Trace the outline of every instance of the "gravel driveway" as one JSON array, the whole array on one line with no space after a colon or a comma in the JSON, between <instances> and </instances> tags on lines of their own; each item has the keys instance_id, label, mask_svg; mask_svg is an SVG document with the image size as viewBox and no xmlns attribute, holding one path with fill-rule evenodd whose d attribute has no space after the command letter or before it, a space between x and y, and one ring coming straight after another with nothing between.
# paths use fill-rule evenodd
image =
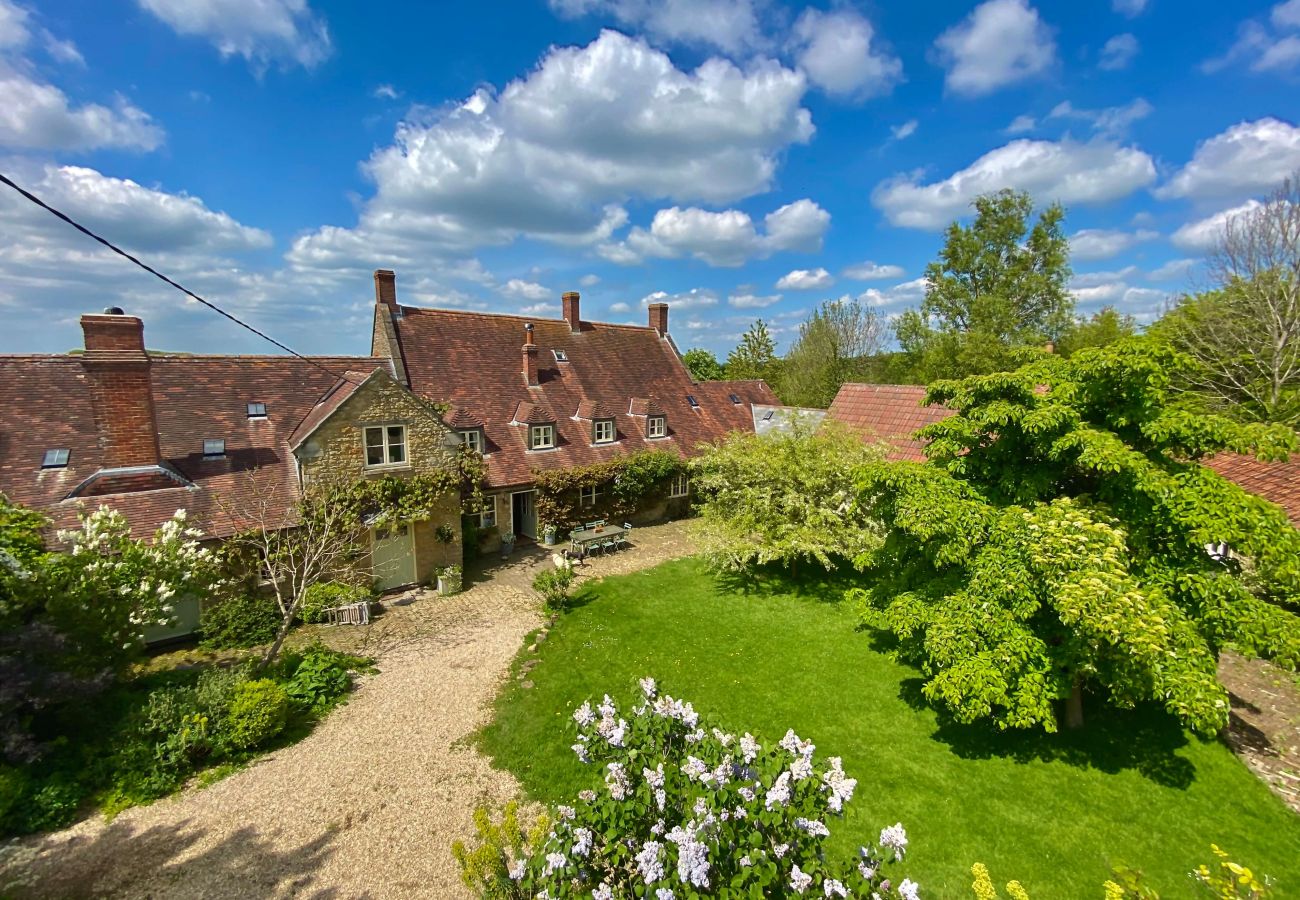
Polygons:
<instances>
[{"instance_id":1,"label":"gravel driveway","mask_svg":"<svg viewBox=\"0 0 1300 900\"><path fill-rule=\"evenodd\" d=\"M127 810L110 823L97 816L64 831L13 842L0 849L0 897L238 898L287 897L338 898L467 897L448 847L454 839L472 834L472 813L479 802L501 804L518 795L518 785L510 774L496 770L464 740L487 721L491 702L526 634L544 621L526 586L537 567L549 564L549 554L534 552L483 576L456 598L423 598L388 614L387 639L375 648L379 670L308 737L207 788L189 790L146 807ZM637 548L593 563L583 575L603 575L646 567L688 551L679 524L640 530Z\"/></svg>"}]
</instances>

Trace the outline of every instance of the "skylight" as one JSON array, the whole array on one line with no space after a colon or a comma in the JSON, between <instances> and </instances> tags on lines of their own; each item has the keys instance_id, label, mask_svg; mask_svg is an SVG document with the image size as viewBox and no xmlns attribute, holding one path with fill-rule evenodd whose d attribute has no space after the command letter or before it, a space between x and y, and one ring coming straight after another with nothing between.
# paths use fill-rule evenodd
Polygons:
<instances>
[{"instance_id":1,"label":"skylight","mask_svg":"<svg viewBox=\"0 0 1300 900\"><path fill-rule=\"evenodd\" d=\"M742 401L738 394L733 393L729 395L729 397L732 403L739 405Z\"/></svg>"},{"instance_id":2,"label":"skylight","mask_svg":"<svg viewBox=\"0 0 1300 900\"><path fill-rule=\"evenodd\" d=\"M203 442L203 456L206 458L218 458L224 456L225 452L225 439L205 439Z\"/></svg>"},{"instance_id":3,"label":"skylight","mask_svg":"<svg viewBox=\"0 0 1300 900\"><path fill-rule=\"evenodd\" d=\"M57 468L66 467L68 462L70 453L69 449L50 449L45 451L42 463L42 468Z\"/></svg>"},{"instance_id":4,"label":"skylight","mask_svg":"<svg viewBox=\"0 0 1300 900\"><path fill-rule=\"evenodd\" d=\"M250 418L265 418L267 414L265 402L247 402L247 416Z\"/></svg>"},{"instance_id":5,"label":"skylight","mask_svg":"<svg viewBox=\"0 0 1300 900\"><path fill-rule=\"evenodd\" d=\"M565 362L569 361L568 358L567 353L562 350L556 349L552 351L557 362Z\"/></svg>"},{"instance_id":6,"label":"skylight","mask_svg":"<svg viewBox=\"0 0 1300 900\"><path fill-rule=\"evenodd\" d=\"M763 417L763 421L772 421L774 414L774 410L768 410Z\"/></svg>"},{"instance_id":7,"label":"skylight","mask_svg":"<svg viewBox=\"0 0 1300 900\"><path fill-rule=\"evenodd\" d=\"M694 395L687 395L686 399L688 400L689 405L693 408L699 408L699 405L698 401Z\"/></svg>"}]
</instances>

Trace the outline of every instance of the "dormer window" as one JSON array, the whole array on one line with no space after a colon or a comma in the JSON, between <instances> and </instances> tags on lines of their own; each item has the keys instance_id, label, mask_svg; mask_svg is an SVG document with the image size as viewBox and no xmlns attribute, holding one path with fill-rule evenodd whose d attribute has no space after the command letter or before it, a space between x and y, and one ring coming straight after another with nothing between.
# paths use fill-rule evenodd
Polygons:
<instances>
[{"instance_id":1,"label":"dormer window","mask_svg":"<svg viewBox=\"0 0 1300 900\"><path fill-rule=\"evenodd\" d=\"M203 457L206 459L218 459L224 457L225 453L225 439L205 439L203 442Z\"/></svg>"},{"instance_id":2,"label":"dormer window","mask_svg":"<svg viewBox=\"0 0 1300 900\"><path fill-rule=\"evenodd\" d=\"M665 416L660 415L647 417L647 436L650 438L660 438L665 437L667 433Z\"/></svg>"},{"instance_id":3,"label":"dormer window","mask_svg":"<svg viewBox=\"0 0 1300 900\"><path fill-rule=\"evenodd\" d=\"M614 419L599 419L594 421L593 426L593 443L600 444L614 442L616 435L616 431Z\"/></svg>"},{"instance_id":4,"label":"dormer window","mask_svg":"<svg viewBox=\"0 0 1300 900\"><path fill-rule=\"evenodd\" d=\"M407 461L406 428L403 424L365 427L364 433L366 468L404 465Z\"/></svg>"},{"instance_id":5,"label":"dormer window","mask_svg":"<svg viewBox=\"0 0 1300 900\"><path fill-rule=\"evenodd\" d=\"M465 429L458 432L461 445L479 453L483 453L483 441L482 432L478 429Z\"/></svg>"},{"instance_id":6,"label":"dormer window","mask_svg":"<svg viewBox=\"0 0 1300 900\"><path fill-rule=\"evenodd\" d=\"M555 447L555 427L549 423L540 425L531 425L529 429L529 449L533 450L548 449Z\"/></svg>"},{"instance_id":7,"label":"dormer window","mask_svg":"<svg viewBox=\"0 0 1300 900\"><path fill-rule=\"evenodd\" d=\"M70 454L70 449L49 449L44 452L42 463L42 469L63 468L67 466Z\"/></svg>"},{"instance_id":8,"label":"dormer window","mask_svg":"<svg viewBox=\"0 0 1300 900\"><path fill-rule=\"evenodd\" d=\"M251 419L261 419L267 416L265 403L261 402L249 402L247 405L247 417Z\"/></svg>"}]
</instances>

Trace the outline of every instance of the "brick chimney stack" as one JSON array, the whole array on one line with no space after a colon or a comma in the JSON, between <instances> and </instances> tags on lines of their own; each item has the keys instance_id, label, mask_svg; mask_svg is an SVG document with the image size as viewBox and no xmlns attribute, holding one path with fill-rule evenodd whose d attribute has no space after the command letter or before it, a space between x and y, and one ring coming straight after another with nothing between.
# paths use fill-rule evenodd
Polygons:
<instances>
[{"instance_id":1,"label":"brick chimney stack","mask_svg":"<svg viewBox=\"0 0 1300 900\"><path fill-rule=\"evenodd\" d=\"M160 461L158 431L151 386L150 361L144 347L143 324L139 318L122 314L121 310L114 308L101 315L84 315L80 320L84 336L85 351L82 360L92 394L99 440L106 468L158 465Z\"/></svg>"},{"instance_id":2,"label":"brick chimney stack","mask_svg":"<svg viewBox=\"0 0 1300 900\"><path fill-rule=\"evenodd\" d=\"M580 312L580 294L576 292L567 292L562 295L563 315L569 324L571 331L576 334L581 331Z\"/></svg>"},{"instance_id":3,"label":"brick chimney stack","mask_svg":"<svg viewBox=\"0 0 1300 900\"><path fill-rule=\"evenodd\" d=\"M398 312L395 284L395 274L393 270L379 269L374 271L375 292L376 304L386 306L392 314Z\"/></svg>"},{"instance_id":4,"label":"brick chimney stack","mask_svg":"<svg viewBox=\"0 0 1300 900\"><path fill-rule=\"evenodd\" d=\"M660 302L650 304L648 308L649 318L649 325L656 330L661 337L668 333L668 304Z\"/></svg>"},{"instance_id":5,"label":"brick chimney stack","mask_svg":"<svg viewBox=\"0 0 1300 900\"><path fill-rule=\"evenodd\" d=\"M525 325L526 335L526 341L522 348L522 373L528 386L535 386L539 385L538 374L538 356L539 348L534 344L533 325L529 323Z\"/></svg>"}]
</instances>

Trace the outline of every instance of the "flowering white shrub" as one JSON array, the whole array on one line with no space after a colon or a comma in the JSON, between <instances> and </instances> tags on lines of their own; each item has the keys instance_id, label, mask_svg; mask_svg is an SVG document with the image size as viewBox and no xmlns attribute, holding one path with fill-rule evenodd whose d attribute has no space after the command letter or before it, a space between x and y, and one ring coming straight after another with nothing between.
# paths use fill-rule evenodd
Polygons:
<instances>
[{"instance_id":1,"label":"flowering white shrub","mask_svg":"<svg viewBox=\"0 0 1300 900\"><path fill-rule=\"evenodd\" d=\"M822 846L830 833L828 820L841 816L858 783L844 772L840 758L818 759L814 745L790 731L774 745L748 734L734 735L704 723L691 704L659 693L653 679L642 679L643 701L624 715L608 695L598 704L584 703L573 715L578 731L573 750L583 762L599 768L599 788L582 791L574 805L556 805L542 821L550 827L525 839L515 825L516 840L498 841L488 847L491 865L483 865L483 846L471 854L462 846L455 848L470 883L485 897L535 898L590 897L599 900L635 896L666 900L698 896L781 896L889 898L919 899L918 885L906 878L891 880L883 872L904 856L908 840L901 823L882 830L878 846L862 847L854 860L827 860ZM477 867L472 874L464 862L473 855Z\"/></svg>"}]
</instances>

